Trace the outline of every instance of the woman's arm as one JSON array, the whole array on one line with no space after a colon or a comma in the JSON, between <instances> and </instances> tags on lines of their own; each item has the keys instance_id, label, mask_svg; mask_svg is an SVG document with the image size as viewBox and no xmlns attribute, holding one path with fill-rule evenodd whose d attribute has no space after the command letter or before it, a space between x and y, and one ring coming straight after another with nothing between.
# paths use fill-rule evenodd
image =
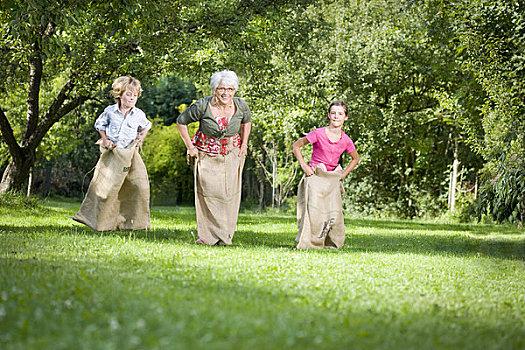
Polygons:
<instances>
[{"instance_id":1,"label":"woman's arm","mask_svg":"<svg viewBox=\"0 0 525 350\"><path fill-rule=\"evenodd\" d=\"M181 124L177 123L177 127L180 135L183 141L187 148L188 152L188 154L192 157L197 157L198 153L196 148L191 142L190 136L189 135L188 126L184 124Z\"/></svg>"},{"instance_id":2,"label":"woman's arm","mask_svg":"<svg viewBox=\"0 0 525 350\"><path fill-rule=\"evenodd\" d=\"M303 157L301 150L302 149L300 148L310 143L306 137L303 137L298 140L294 142L293 147L292 145L293 152L298 161L306 176L310 176L315 174L314 170L306 163Z\"/></svg>"},{"instance_id":3,"label":"woman's arm","mask_svg":"<svg viewBox=\"0 0 525 350\"><path fill-rule=\"evenodd\" d=\"M246 156L247 154L247 149L248 141L251 130L251 121L247 123L241 124L240 130L241 142L241 149L239 155L240 156Z\"/></svg>"},{"instance_id":4,"label":"woman's arm","mask_svg":"<svg viewBox=\"0 0 525 350\"><path fill-rule=\"evenodd\" d=\"M341 177L341 180L343 180L356 166L359 163L360 159L359 155L358 155L357 151L353 151L355 152L350 153L352 160L345 170L344 169L343 173Z\"/></svg>"}]
</instances>

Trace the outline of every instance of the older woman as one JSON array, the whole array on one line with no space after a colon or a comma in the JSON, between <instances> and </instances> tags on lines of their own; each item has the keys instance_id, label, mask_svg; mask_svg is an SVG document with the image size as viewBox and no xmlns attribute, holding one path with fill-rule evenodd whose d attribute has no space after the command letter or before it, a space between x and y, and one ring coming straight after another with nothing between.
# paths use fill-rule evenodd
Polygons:
<instances>
[{"instance_id":1,"label":"older woman","mask_svg":"<svg viewBox=\"0 0 525 350\"><path fill-rule=\"evenodd\" d=\"M241 195L241 186L242 174L247 148L247 144L251 128L251 112L246 102L242 99L234 96L238 88L238 78L234 71L225 70L213 74L210 80L210 85L213 95L202 98L195 102L178 117L177 126L182 139L187 147L188 156L195 158L194 169L194 185L198 239L195 243L213 245L231 245L238 217ZM199 121L199 128L191 140L188 131L188 124Z\"/></svg>"}]
</instances>

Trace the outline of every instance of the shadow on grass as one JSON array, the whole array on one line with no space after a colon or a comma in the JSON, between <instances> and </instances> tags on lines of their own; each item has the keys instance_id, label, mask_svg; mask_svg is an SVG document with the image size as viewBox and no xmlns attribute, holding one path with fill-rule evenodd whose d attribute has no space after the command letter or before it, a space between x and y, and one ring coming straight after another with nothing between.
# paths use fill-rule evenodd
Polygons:
<instances>
[{"instance_id":1,"label":"shadow on grass","mask_svg":"<svg viewBox=\"0 0 525 350\"><path fill-rule=\"evenodd\" d=\"M464 256L483 255L501 259L525 259L525 236L522 240L512 241L501 239L485 239L467 235L442 235L416 234L408 235L404 234L392 235L375 234L371 235L355 234L347 234L344 250L356 252L406 253L432 255L443 255Z\"/></svg>"},{"instance_id":2,"label":"shadow on grass","mask_svg":"<svg viewBox=\"0 0 525 350\"><path fill-rule=\"evenodd\" d=\"M483 255L501 259L525 259L525 237L511 240L505 238L505 234L516 233L516 229L487 225L474 225L423 223L389 220L349 219L346 241L342 251L353 252L410 253L416 254L465 256ZM157 241L170 242L181 244L193 244L197 238L196 225L189 229L154 228L150 230L98 232L72 221L72 225L44 225L22 226L0 225L0 231L6 232L10 231L23 235L31 235L35 232L55 232L62 235L67 234L103 237L112 236L144 240L153 242ZM273 227L269 233L251 230L238 230L235 235L232 248L242 247L247 248L265 247L271 249L292 250L296 247L295 239L294 225L287 225L282 227ZM268 217L256 215L252 217L242 215L239 220L240 224L252 223L256 225L274 224L278 222L290 224L290 217ZM184 210L174 215L178 221L194 222L194 211ZM174 219L173 211L168 210L164 212L154 212L154 220ZM371 228L378 229L371 234L359 233L359 228ZM338 254L338 250L321 250L318 254ZM485 237L490 233L497 233L500 237ZM216 249L226 249L221 246Z\"/></svg>"},{"instance_id":3,"label":"shadow on grass","mask_svg":"<svg viewBox=\"0 0 525 350\"><path fill-rule=\"evenodd\" d=\"M473 234L486 235L497 233L498 234L525 234L525 229L503 225L473 224L458 224L423 222L404 220L370 219L362 218L345 218L345 224L360 227L368 227L378 229L416 231L445 231L468 232Z\"/></svg>"}]
</instances>

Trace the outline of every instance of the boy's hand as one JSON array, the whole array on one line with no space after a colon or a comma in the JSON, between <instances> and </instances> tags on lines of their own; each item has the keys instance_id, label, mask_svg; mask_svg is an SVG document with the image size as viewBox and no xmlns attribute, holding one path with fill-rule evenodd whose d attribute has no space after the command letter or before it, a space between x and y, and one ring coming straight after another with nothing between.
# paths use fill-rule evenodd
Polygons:
<instances>
[{"instance_id":1,"label":"boy's hand","mask_svg":"<svg viewBox=\"0 0 525 350\"><path fill-rule=\"evenodd\" d=\"M107 139L102 139L102 146L107 149L111 149L115 147L114 143L110 140L106 138Z\"/></svg>"}]
</instances>

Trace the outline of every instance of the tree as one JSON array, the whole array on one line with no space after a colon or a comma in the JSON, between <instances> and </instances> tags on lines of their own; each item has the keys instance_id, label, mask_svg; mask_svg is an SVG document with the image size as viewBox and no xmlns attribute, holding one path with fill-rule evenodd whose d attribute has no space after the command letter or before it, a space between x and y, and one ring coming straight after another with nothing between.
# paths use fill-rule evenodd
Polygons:
<instances>
[{"instance_id":1,"label":"tree","mask_svg":"<svg viewBox=\"0 0 525 350\"><path fill-rule=\"evenodd\" d=\"M500 222L506 220L522 224L525 216L525 126L525 66L523 62L523 53L525 49L525 31L519 30L525 22L525 9L516 1L489 1L483 0L472 3L468 1L430 1L428 7L430 14L439 10L438 17L454 34L454 46L463 76L468 77L457 89L447 89L447 99L442 99L442 106L453 114L464 131L468 135L472 148L482 156L485 161L483 182L480 188L479 215L487 214ZM481 93L472 93L470 87L478 85ZM463 113L472 110L472 104L477 108L477 112Z\"/></svg>"},{"instance_id":2,"label":"tree","mask_svg":"<svg viewBox=\"0 0 525 350\"><path fill-rule=\"evenodd\" d=\"M177 117L180 113L180 109L191 104L196 98L196 88L191 82L183 80L172 74L167 76L162 76L157 83L144 87L143 96L137 101L137 106L145 112L148 117L160 119L164 125L168 126L176 122Z\"/></svg>"},{"instance_id":3,"label":"tree","mask_svg":"<svg viewBox=\"0 0 525 350\"><path fill-rule=\"evenodd\" d=\"M49 132L54 125L88 100L93 98L117 74L134 74L140 77L152 74L160 67L156 60L163 51L149 52L150 46L158 50L160 46L154 37L144 34L154 28L155 22L150 18L159 18L160 9L146 1L140 1L132 5L121 1L90 2L78 1L59 1L51 3L40 1L13 1L2 2L0 13L1 33L0 60L4 69L0 75L0 129L11 159L3 175L0 191L20 190L26 181L30 170L34 163L37 149ZM9 107L10 101L17 100L17 94L23 91L27 92L25 118L15 109Z\"/></svg>"},{"instance_id":4,"label":"tree","mask_svg":"<svg viewBox=\"0 0 525 350\"><path fill-rule=\"evenodd\" d=\"M207 65L185 65L190 61L203 61L199 58L211 48L207 45L215 38L226 37L246 24L250 16L263 13L268 9L278 9L294 5L296 1L261 1L256 3L246 0L214 1L203 2L192 0L174 2L166 0L151 1L141 0L132 2L116 0L102 1L61 0L51 3L39 0L10 0L1 3L0 12L0 61L4 69L0 74L0 129L11 159L3 175L0 191L20 190L27 180L29 172L35 161L36 150L46 137L54 137L48 133L54 125L70 115L73 110L94 97L118 75L133 75L144 81L157 77L160 72L168 70L186 73L193 69L198 75ZM19 109L12 107L20 105L20 93L26 93L26 107L25 118Z\"/></svg>"}]
</instances>

